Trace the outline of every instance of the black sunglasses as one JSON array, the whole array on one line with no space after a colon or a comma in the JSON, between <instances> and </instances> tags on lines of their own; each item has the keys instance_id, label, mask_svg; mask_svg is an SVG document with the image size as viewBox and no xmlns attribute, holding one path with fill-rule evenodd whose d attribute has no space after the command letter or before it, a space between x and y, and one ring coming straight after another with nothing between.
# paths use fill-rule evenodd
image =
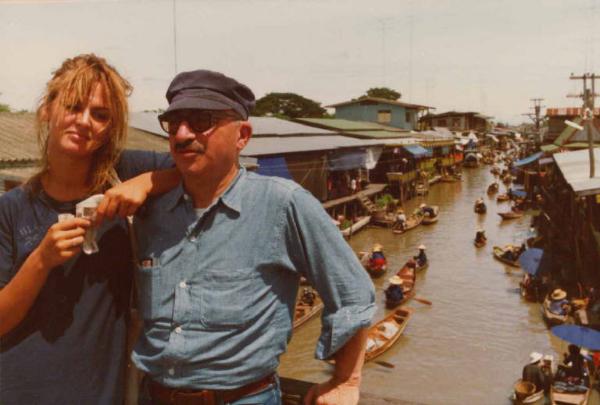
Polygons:
<instances>
[{"instance_id":1,"label":"black sunglasses","mask_svg":"<svg viewBox=\"0 0 600 405\"><path fill-rule=\"evenodd\" d=\"M228 112L217 112L213 111L209 112L205 111L189 110L183 110L170 113L161 114L158 118L161 128L170 135L175 135L177 132L182 122L186 122L192 131L199 135L207 133L218 125L224 121L237 121L242 119L239 115Z\"/></svg>"}]
</instances>

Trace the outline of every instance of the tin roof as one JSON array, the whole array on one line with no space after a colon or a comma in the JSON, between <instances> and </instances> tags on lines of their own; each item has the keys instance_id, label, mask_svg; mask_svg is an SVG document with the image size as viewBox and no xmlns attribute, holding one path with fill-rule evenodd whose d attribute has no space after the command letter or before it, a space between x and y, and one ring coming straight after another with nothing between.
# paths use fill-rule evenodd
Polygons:
<instances>
[{"instance_id":1,"label":"tin roof","mask_svg":"<svg viewBox=\"0 0 600 405\"><path fill-rule=\"evenodd\" d=\"M341 131L386 131L400 133L406 133L409 131L377 123L365 121L358 121L334 118L299 118L294 121L306 124L327 129Z\"/></svg>"},{"instance_id":2,"label":"tin roof","mask_svg":"<svg viewBox=\"0 0 600 405\"><path fill-rule=\"evenodd\" d=\"M370 97L360 97L360 98L348 101L332 104L325 107L330 108L335 108L355 104L367 103L372 104L372 103L393 105L405 107L406 108L421 109L434 108L432 107L418 104L408 103L392 100L382 98Z\"/></svg>"},{"instance_id":3,"label":"tin roof","mask_svg":"<svg viewBox=\"0 0 600 405\"><path fill-rule=\"evenodd\" d=\"M555 153L553 157L564 178L576 194L581 196L597 194L600 193L600 149L594 148L595 175L592 179L589 176L590 163L588 150L582 150L569 152Z\"/></svg>"},{"instance_id":4,"label":"tin roof","mask_svg":"<svg viewBox=\"0 0 600 405\"><path fill-rule=\"evenodd\" d=\"M382 141L358 139L346 136L338 135L319 135L313 136L292 137L288 136L278 137L262 137L252 138L242 152L243 156L260 156L302 152L334 150L341 148L359 148L371 146L383 145Z\"/></svg>"},{"instance_id":5,"label":"tin roof","mask_svg":"<svg viewBox=\"0 0 600 405\"><path fill-rule=\"evenodd\" d=\"M38 159L40 154L37 142L37 137L35 129L35 114L31 113L0 113L0 142L2 146L0 149L0 162L9 164L11 163L32 162ZM150 133L129 127L128 136L126 147L130 149L151 150L164 152L169 150L168 144L165 138L159 137Z\"/></svg>"}]
</instances>

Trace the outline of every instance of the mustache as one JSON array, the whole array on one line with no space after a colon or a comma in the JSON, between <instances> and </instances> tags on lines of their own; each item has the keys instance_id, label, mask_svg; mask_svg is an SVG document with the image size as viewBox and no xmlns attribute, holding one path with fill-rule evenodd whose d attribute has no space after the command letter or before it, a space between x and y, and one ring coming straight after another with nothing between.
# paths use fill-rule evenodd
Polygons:
<instances>
[{"instance_id":1,"label":"mustache","mask_svg":"<svg viewBox=\"0 0 600 405\"><path fill-rule=\"evenodd\" d=\"M188 139L188 140L181 142L175 143L174 148L176 152L187 151L194 152L199 154L204 153L205 149L205 147L201 144L197 142L193 139Z\"/></svg>"}]
</instances>

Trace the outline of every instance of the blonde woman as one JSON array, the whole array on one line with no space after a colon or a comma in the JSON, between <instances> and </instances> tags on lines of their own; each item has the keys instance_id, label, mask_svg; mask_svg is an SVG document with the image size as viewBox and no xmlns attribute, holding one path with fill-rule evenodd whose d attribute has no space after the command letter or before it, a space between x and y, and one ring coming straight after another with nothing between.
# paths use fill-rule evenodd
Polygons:
<instances>
[{"instance_id":1,"label":"blonde woman","mask_svg":"<svg viewBox=\"0 0 600 405\"><path fill-rule=\"evenodd\" d=\"M166 190L176 184L178 175L172 170L141 174L150 170L170 167L170 162L148 152L122 152L126 137L128 111L126 99L132 87L103 59L94 55L80 55L65 61L48 82L37 111L38 132L42 151L40 171L23 186L12 190L0 197L0 373L2 377L0 396L2 404L122 404L126 333L131 281L132 258L125 222L111 217L131 215L149 194ZM106 219L97 228L98 253L89 255L81 253L84 233L92 225L84 218L72 218L58 222L59 214L73 214L77 203L97 193L107 193L99 209ZM115 170L121 178L130 180L110 190Z\"/></svg>"}]
</instances>

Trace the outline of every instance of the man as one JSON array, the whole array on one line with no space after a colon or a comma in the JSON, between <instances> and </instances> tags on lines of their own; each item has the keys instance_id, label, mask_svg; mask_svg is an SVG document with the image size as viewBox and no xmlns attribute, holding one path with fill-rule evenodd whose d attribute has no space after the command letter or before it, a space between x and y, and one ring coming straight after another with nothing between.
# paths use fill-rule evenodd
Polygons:
<instances>
[{"instance_id":1,"label":"man","mask_svg":"<svg viewBox=\"0 0 600 405\"><path fill-rule=\"evenodd\" d=\"M159 118L162 128L169 134L170 150L182 178L181 186L147 203L145 216L136 220L140 265L137 273L141 314L144 320L144 331L133 352L133 362L147 375L143 386L154 404L237 404L246 403L281 404L278 381L274 373L291 334L295 302L300 276L306 277L324 301L323 326L315 354L318 359L335 359L335 375L327 382L314 386L307 395L307 403L357 404L367 329L375 310L373 285L357 259L317 200L295 183L283 179L256 175L238 166L238 156L253 135L248 113L254 105L254 95L249 88L219 73L199 70L176 75L167 92L169 107Z\"/></svg>"},{"instance_id":2,"label":"man","mask_svg":"<svg viewBox=\"0 0 600 405\"><path fill-rule=\"evenodd\" d=\"M536 388L536 392L547 388L547 377L543 371L541 367L541 361L544 356L540 353L536 352L532 352L530 355L529 363L524 367L522 373L522 377L523 381L530 382L534 384Z\"/></svg>"},{"instance_id":3,"label":"man","mask_svg":"<svg viewBox=\"0 0 600 405\"><path fill-rule=\"evenodd\" d=\"M435 217L435 211L433 207L428 206L424 203L421 203L419 207L422 214L431 218Z\"/></svg>"},{"instance_id":4,"label":"man","mask_svg":"<svg viewBox=\"0 0 600 405\"><path fill-rule=\"evenodd\" d=\"M418 267L422 267L426 264L428 259L427 258L426 253L425 255L426 246L422 244L418 247L419 251L417 255L412 258L416 260Z\"/></svg>"},{"instance_id":5,"label":"man","mask_svg":"<svg viewBox=\"0 0 600 405\"><path fill-rule=\"evenodd\" d=\"M399 209L397 215L395 225L394 223L394 228L399 230L404 231L406 224L407 219L403 209Z\"/></svg>"}]
</instances>

